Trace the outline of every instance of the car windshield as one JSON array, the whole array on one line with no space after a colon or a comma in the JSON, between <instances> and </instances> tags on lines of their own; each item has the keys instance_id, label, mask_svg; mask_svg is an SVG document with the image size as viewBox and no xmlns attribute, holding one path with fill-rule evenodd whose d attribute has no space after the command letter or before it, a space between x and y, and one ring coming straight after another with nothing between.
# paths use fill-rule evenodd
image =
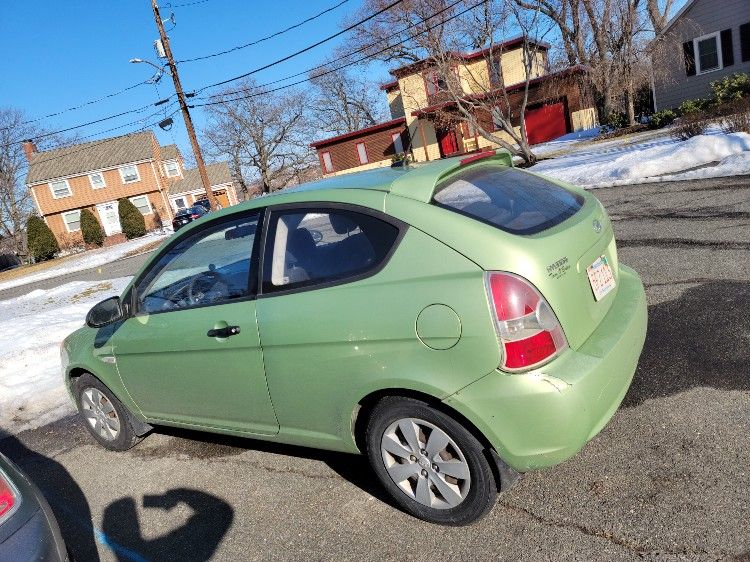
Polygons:
<instances>
[{"instance_id":1,"label":"car windshield","mask_svg":"<svg viewBox=\"0 0 750 562\"><path fill-rule=\"evenodd\" d=\"M434 202L444 207L497 227L512 234L534 234L555 226L575 214L583 206L583 198L544 178L513 168L501 168L485 166L477 166L450 177L438 185L434 197Z\"/></svg>"}]
</instances>

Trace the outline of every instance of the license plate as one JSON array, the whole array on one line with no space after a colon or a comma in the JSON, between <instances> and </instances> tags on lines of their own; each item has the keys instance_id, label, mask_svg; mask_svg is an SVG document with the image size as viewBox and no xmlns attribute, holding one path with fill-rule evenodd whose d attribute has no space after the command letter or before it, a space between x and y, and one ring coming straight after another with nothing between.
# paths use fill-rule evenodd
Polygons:
<instances>
[{"instance_id":1,"label":"license plate","mask_svg":"<svg viewBox=\"0 0 750 562\"><path fill-rule=\"evenodd\" d=\"M610 266L606 257L602 255L594 261L592 265L587 268L587 275L596 301L599 301L615 287L615 280Z\"/></svg>"}]
</instances>

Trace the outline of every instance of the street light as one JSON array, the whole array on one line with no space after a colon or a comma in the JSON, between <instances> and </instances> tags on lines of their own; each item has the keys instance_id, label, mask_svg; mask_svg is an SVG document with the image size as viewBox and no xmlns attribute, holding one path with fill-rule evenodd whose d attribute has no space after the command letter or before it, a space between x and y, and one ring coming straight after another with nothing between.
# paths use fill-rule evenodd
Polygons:
<instances>
[{"instance_id":1,"label":"street light","mask_svg":"<svg viewBox=\"0 0 750 562\"><path fill-rule=\"evenodd\" d=\"M153 83L158 83L165 71L166 64L160 66L150 61L139 58L133 58L128 61L135 64L140 63L144 63L149 65L155 68L157 72L146 82Z\"/></svg>"}]
</instances>

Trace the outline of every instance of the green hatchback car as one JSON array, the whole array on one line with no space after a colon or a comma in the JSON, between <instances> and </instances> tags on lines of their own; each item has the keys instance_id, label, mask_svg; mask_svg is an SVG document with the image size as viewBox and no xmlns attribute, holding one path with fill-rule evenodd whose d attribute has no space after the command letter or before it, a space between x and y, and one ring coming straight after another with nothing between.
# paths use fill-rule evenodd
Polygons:
<instances>
[{"instance_id":1,"label":"green hatchback car","mask_svg":"<svg viewBox=\"0 0 750 562\"><path fill-rule=\"evenodd\" d=\"M513 167L508 153L490 153L407 168L387 168L321 180L225 209L189 225L162 244L122 293L96 305L88 314L87 325L66 338L61 348L65 383L95 440L110 450L129 450L155 425L182 427L367 455L375 474L396 503L415 516L436 523L462 526L483 517L520 472L551 466L575 455L612 417L629 387L645 340L647 317L644 289L637 273L618 262L611 223L600 202L587 192Z\"/></svg>"}]
</instances>

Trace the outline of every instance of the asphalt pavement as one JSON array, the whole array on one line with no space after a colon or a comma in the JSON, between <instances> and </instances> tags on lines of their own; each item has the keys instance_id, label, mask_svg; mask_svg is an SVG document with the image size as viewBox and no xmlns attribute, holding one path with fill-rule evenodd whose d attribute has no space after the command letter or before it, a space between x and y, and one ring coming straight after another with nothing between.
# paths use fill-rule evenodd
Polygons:
<instances>
[{"instance_id":1,"label":"asphalt pavement","mask_svg":"<svg viewBox=\"0 0 750 562\"><path fill-rule=\"evenodd\" d=\"M420 522L392 506L376 484L364 458L234 438L160 429L128 453L111 453L97 446L74 417L0 441L0 449L20 464L48 496L76 560L386 560L750 560L750 248L750 177L607 188L594 191L614 219L621 261L635 267L645 282L649 303L649 332L634 383L611 423L575 457L554 468L526 474L509 492L503 493L487 519L466 528L445 528ZM112 266L112 276L128 275L130 262Z\"/></svg>"},{"instance_id":2,"label":"asphalt pavement","mask_svg":"<svg viewBox=\"0 0 750 562\"><path fill-rule=\"evenodd\" d=\"M50 289L66 283L77 281L101 281L134 275L145 261L149 258L152 252L148 252L129 257L123 258L103 265L75 272L67 273L63 275L27 284L0 290L0 300L15 298L21 296L38 289Z\"/></svg>"}]
</instances>

